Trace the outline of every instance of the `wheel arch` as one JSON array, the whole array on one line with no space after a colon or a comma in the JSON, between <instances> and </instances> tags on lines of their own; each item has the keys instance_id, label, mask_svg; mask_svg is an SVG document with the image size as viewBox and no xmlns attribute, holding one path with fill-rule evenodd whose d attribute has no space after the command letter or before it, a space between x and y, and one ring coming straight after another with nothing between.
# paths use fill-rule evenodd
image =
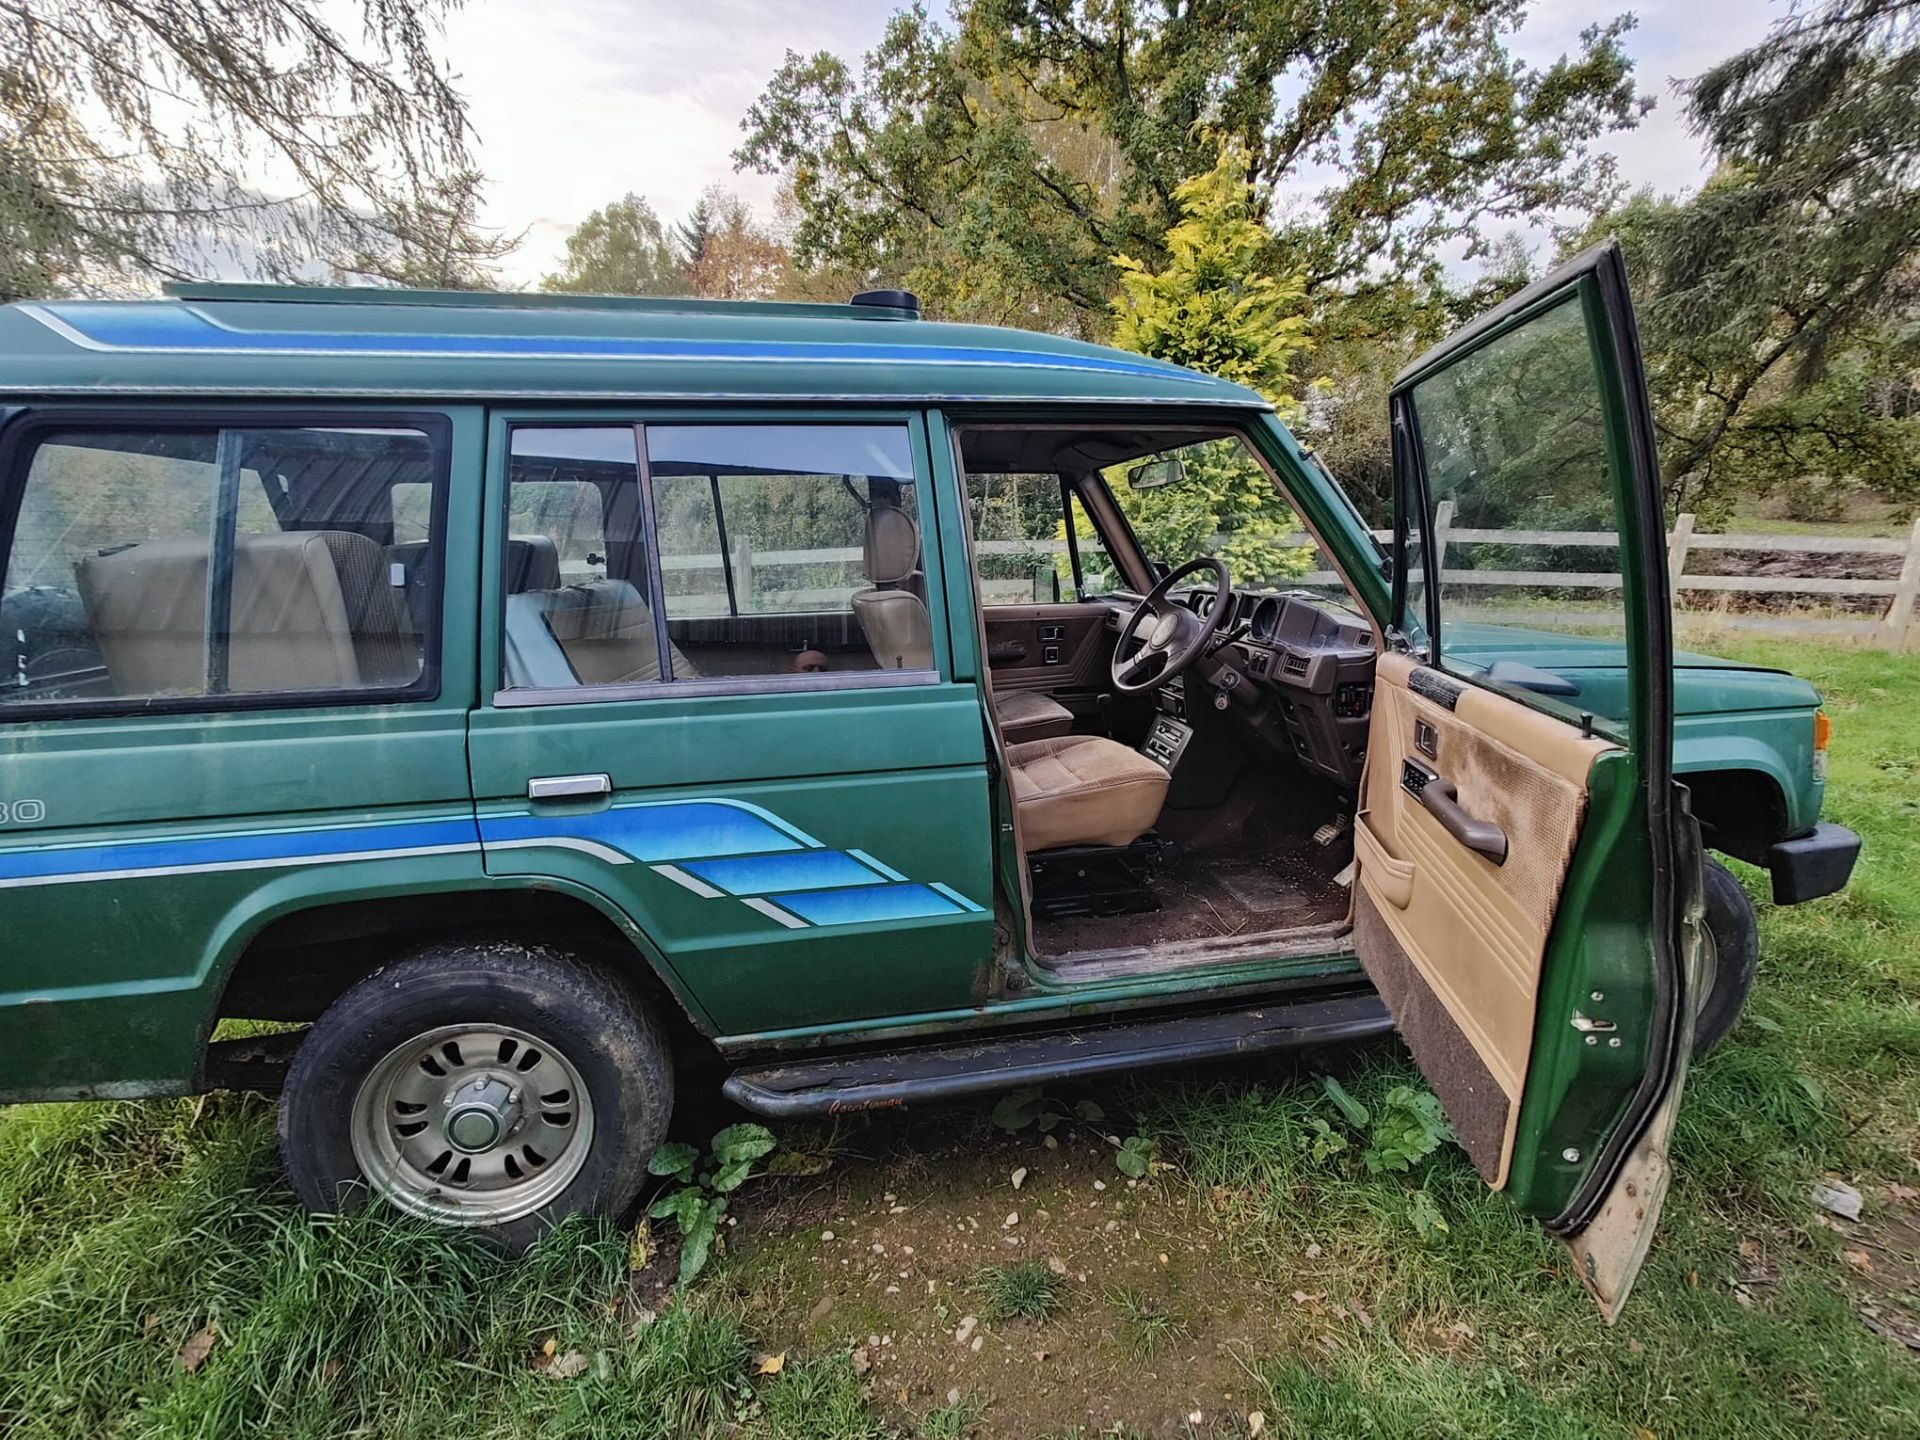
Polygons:
<instances>
[{"instance_id":1,"label":"wheel arch","mask_svg":"<svg viewBox=\"0 0 1920 1440\"><path fill-rule=\"evenodd\" d=\"M676 1038L710 1048L716 1033L708 1016L680 984L659 951L620 908L600 893L570 882L534 877L490 877L486 883L451 882L364 893L295 896L267 905L233 923L210 969L206 988L211 995L198 1044L202 1058L221 1019L311 1022L348 987L381 965L428 942L478 936L511 938L562 947L605 964L653 1001Z\"/></svg>"},{"instance_id":2,"label":"wheel arch","mask_svg":"<svg viewBox=\"0 0 1920 1440\"><path fill-rule=\"evenodd\" d=\"M1770 847L1791 834L1791 814L1785 788L1773 767L1764 764L1734 763L1681 771L1676 778L1690 788L1693 813L1701 826L1704 846L1764 867Z\"/></svg>"}]
</instances>

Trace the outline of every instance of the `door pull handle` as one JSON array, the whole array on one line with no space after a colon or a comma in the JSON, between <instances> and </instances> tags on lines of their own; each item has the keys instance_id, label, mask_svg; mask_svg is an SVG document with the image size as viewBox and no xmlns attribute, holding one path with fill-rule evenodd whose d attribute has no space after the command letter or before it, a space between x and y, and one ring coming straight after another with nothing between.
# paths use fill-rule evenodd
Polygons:
<instances>
[{"instance_id":1,"label":"door pull handle","mask_svg":"<svg viewBox=\"0 0 1920 1440\"><path fill-rule=\"evenodd\" d=\"M1497 865L1503 865L1508 855L1508 836L1497 823L1471 816L1459 803L1454 783L1436 775L1421 786L1417 794L1419 801L1454 839Z\"/></svg>"},{"instance_id":2,"label":"door pull handle","mask_svg":"<svg viewBox=\"0 0 1920 1440\"><path fill-rule=\"evenodd\" d=\"M577 775L538 777L530 779L527 786L527 798L534 801L549 800L584 799L610 795L612 790L610 776L606 774Z\"/></svg>"}]
</instances>

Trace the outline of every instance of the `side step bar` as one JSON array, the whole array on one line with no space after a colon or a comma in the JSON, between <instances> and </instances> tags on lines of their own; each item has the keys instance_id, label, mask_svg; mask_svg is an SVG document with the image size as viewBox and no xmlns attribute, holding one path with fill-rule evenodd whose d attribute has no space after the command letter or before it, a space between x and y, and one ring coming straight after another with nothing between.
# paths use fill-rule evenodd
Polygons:
<instances>
[{"instance_id":1,"label":"side step bar","mask_svg":"<svg viewBox=\"0 0 1920 1440\"><path fill-rule=\"evenodd\" d=\"M1393 1024L1378 994L1366 989L1331 998L1101 1027L804 1062L736 1072L723 1083L723 1094L743 1108L771 1119L887 1108L1049 1082L1361 1040L1389 1033Z\"/></svg>"}]
</instances>

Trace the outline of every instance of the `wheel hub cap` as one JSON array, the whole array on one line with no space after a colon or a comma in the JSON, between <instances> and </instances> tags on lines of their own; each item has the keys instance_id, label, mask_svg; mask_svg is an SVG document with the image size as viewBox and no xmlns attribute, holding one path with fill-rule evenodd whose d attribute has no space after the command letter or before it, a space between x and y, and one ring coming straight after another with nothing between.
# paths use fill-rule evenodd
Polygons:
<instances>
[{"instance_id":1,"label":"wheel hub cap","mask_svg":"<svg viewBox=\"0 0 1920 1440\"><path fill-rule=\"evenodd\" d=\"M435 1028L397 1047L373 1068L355 1096L350 1132L355 1157L370 1186L404 1210L454 1224L499 1224L532 1213L558 1196L580 1172L592 1143L593 1108L577 1069L554 1046L518 1028L466 1025Z\"/></svg>"},{"instance_id":2,"label":"wheel hub cap","mask_svg":"<svg viewBox=\"0 0 1920 1440\"><path fill-rule=\"evenodd\" d=\"M477 1079L468 1087L449 1098L445 1128L447 1140L457 1149L469 1154L483 1153L493 1147L520 1122L519 1092L500 1076L486 1076Z\"/></svg>"}]
</instances>

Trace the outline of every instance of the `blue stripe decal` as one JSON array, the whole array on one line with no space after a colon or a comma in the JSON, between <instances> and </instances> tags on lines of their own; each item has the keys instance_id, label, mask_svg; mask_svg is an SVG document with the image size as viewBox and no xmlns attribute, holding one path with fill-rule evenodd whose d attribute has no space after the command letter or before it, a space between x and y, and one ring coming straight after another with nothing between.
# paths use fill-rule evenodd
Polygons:
<instances>
[{"instance_id":1,"label":"blue stripe decal","mask_svg":"<svg viewBox=\"0 0 1920 1440\"><path fill-rule=\"evenodd\" d=\"M893 344L703 340L650 337L471 334L463 335L309 331L249 331L230 328L179 304L103 305L55 303L23 307L29 314L73 341L95 349L208 354L283 354L353 356L649 361L750 362L988 365L1123 374L1212 384L1209 378L1163 362L1111 353L1069 355L1005 348Z\"/></svg>"},{"instance_id":2,"label":"blue stripe decal","mask_svg":"<svg viewBox=\"0 0 1920 1440\"><path fill-rule=\"evenodd\" d=\"M824 850L813 850L739 858L686 862L681 868L732 896L765 895L780 891L819 890L849 886L872 886L877 880L901 877L879 873L846 853Z\"/></svg>"},{"instance_id":3,"label":"blue stripe decal","mask_svg":"<svg viewBox=\"0 0 1920 1440\"><path fill-rule=\"evenodd\" d=\"M74 846L0 852L0 880L96 875L103 878L188 867L218 867L323 860L336 855L378 851L474 846L476 835L470 819L390 823L289 832L183 837L99 846Z\"/></svg>"},{"instance_id":4,"label":"blue stripe decal","mask_svg":"<svg viewBox=\"0 0 1920 1440\"><path fill-rule=\"evenodd\" d=\"M531 815L484 817L480 821L481 840L493 843L558 836L597 841L648 863L798 850L818 845L809 837L755 807L724 801L689 801L615 808L585 815Z\"/></svg>"},{"instance_id":5,"label":"blue stripe decal","mask_svg":"<svg viewBox=\"0 0 1920 1440\"><path fill-rule=\"evenodd\" d=\"M960 906L924 885L910 883L772 896L781 907L815 925L862 924L905 919L963 914Z\"/></svg>"}]
</instances>

